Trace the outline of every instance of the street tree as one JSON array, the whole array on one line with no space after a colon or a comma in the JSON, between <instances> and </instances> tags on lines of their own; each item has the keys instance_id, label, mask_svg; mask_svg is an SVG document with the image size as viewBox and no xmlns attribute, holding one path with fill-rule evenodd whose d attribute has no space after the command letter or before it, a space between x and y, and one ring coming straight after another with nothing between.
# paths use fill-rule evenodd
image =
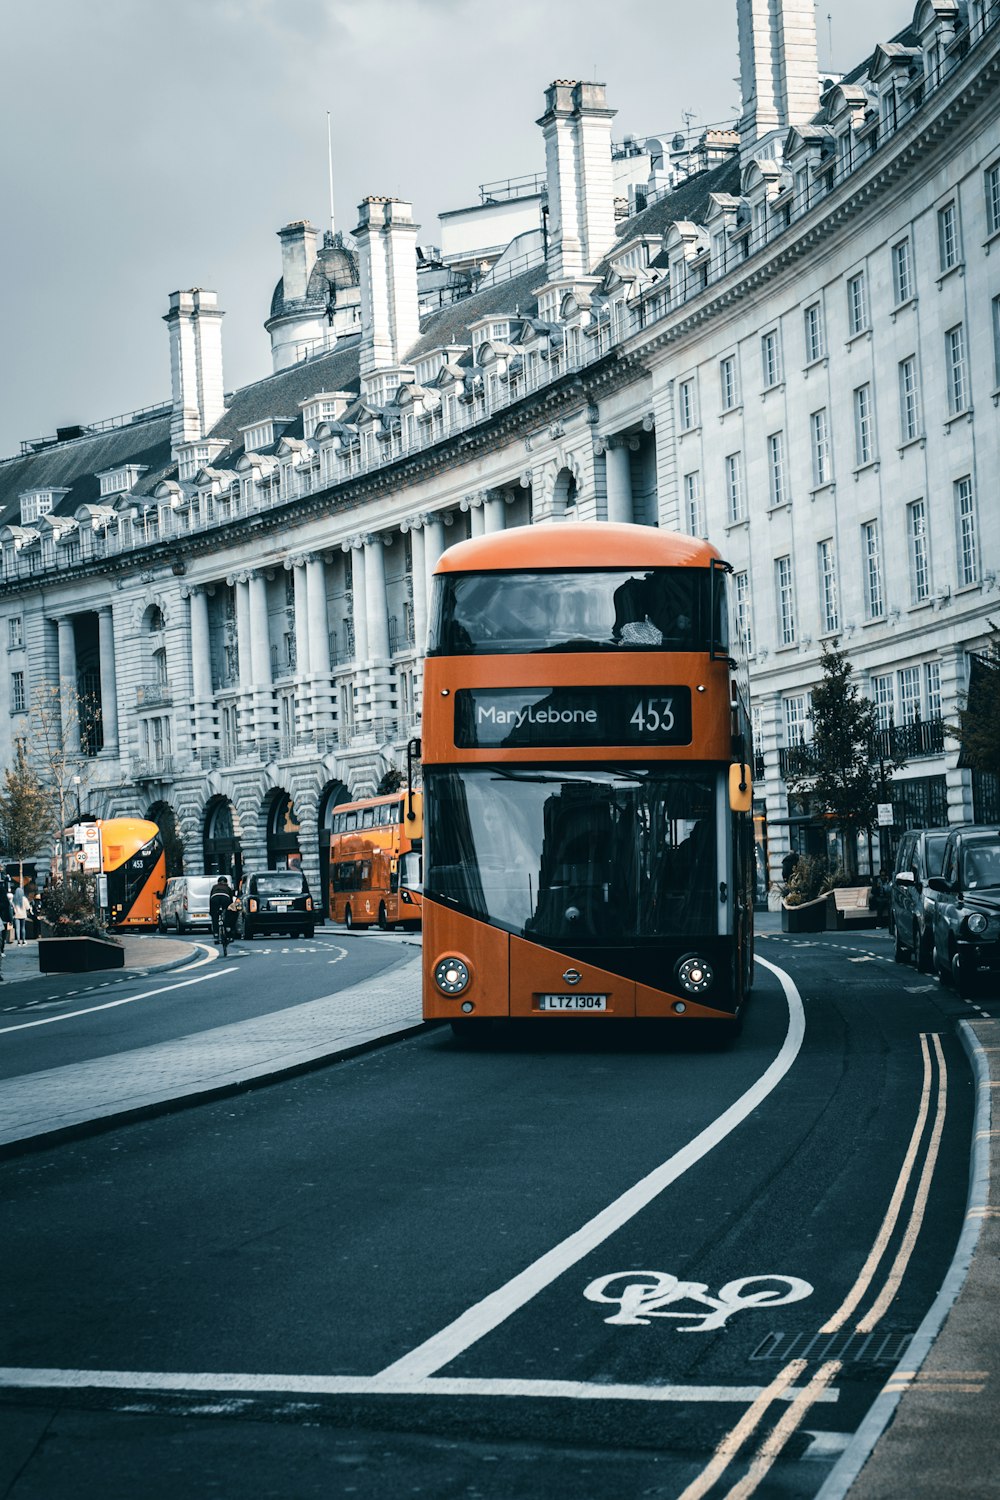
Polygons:
<instances>
[{"instance_id":1,"label":"street tree","mask_svg":"<svg viewBox=\"0 0 1000 1500\"><path fill-rule=\"evenodd\" d=\"M51 800L54 815L52 827L59 831L60 875L64 881L68 873L65 841L61 835L71 821L79 816L82 796L88 784L91 761L78 747L97 745L100 724L100 705L94 695L80 692L73 684L65 681L58 685L42 684L33 694L30 711L32 754L40 784Z\"/></svg>"},{"instance_id":2,"label":"street tree","mask_svg":"<svg viewBox=\"0 0 1000 1500\"><path fill-rule=\"evenodd\" d=\"M25 742L21 737L16 742L14 762L4 773L3 787L0 791L0 843L7 855L18 863L19 884L24 884L23 867L25 859L35 854L51 835L56 825L56 807L50 792L41 782L29 756Z\"/></svg>"},{"instance_id":3,"label":"street tree","mask_svg":"<svg viewBox=\"0 0 1000 1500\"><path fill-rule=\"evenodd\" d=\"M973 655L965 705L959 712L959 723L955 726L948 726L948 732L961 743L961 764L973 770L1000 777L1000 629L991 622L994 634L984 650Z\"/></svg>"},{"instance_id":4,"label":"street tree","mask_svg":"<svg viewBox=\"0 0 1000 1500\"><path fill-rule=\"evenodd\" d=\"M791 791L810 795L816 811L828 817L843 839L845 871L850 878L858 877L858 835L870 830L876 818L882 783L882 767L896 768L903 763L903 757L893 754L879 758L872 753L877 730L877 715L874 703L859 691L848 654L835 642L823 644L821 682L813 689L810 716L814 735L809 749L808 769L788 783Z\"/></svg>"}]
</instances>

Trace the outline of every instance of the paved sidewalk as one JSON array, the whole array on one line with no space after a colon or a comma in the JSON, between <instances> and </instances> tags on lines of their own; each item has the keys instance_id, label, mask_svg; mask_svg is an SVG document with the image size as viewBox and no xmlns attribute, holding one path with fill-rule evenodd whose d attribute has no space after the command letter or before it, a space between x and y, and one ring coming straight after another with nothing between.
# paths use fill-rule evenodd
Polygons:
<instances>
[{"instance_id":1,"label":"paved sidewalk","mask_svg":"<svg viewBox=\"0 0 1000 1500\"><path fill-rule=\"evenodd\" d=\"M102 1125L160 1112L187 1101L233 1092L253 1082L303 1070L317 1063L363 1050L380 1040L422 1028L420 958L418 954L381 977L293 1007L162 1043L14 1079L0 1085L0 1155L16 1154L19 1149L82 1132L98 1121Z\"/></svg>"},{"instance_id":2,"label":"paved sidewalk","mask_svg":"<svg viewBox=\"0 0 1000 1500\"><path fill-rule=\"evenodd\" d=\"M120 977L131 970L152 973L168 970L197 957L200 950L196 945L199 939L180 939L151 933L124 936L125 959L123 968L89 972L88 977ZM15 983L47 977L39 971L37 939L28 939L23 946L7 942L0 963L0 974L4 983ZM209 934L199 941L209 944Z\"/></svg>"}]
</instances>

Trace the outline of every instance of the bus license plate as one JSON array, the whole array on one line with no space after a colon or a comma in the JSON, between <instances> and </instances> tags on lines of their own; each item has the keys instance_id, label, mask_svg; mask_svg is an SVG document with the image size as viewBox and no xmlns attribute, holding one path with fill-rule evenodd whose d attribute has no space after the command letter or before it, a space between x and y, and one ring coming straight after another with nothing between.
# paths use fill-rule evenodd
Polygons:
<instances>
[{"instance_id":1,"label":"bus license plate","mask_svg":"<svg viewBox=\"0 0 1000 1500\"><path fill-rule=\"evenodd\" d=\"M606 994L541 994L538 1000L538 1009L544 1011L606 1011L608 998Z\"/></svg>"}]
</instances>

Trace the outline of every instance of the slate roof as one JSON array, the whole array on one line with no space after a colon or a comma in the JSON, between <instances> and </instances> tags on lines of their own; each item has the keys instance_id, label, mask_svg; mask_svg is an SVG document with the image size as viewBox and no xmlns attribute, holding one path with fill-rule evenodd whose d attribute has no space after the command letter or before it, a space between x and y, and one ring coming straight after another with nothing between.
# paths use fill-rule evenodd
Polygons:
<instances>
[{"instance_id":1,"label":"slate roof","mask_svg":"<svg viewBox=\"0 0 1000 1500\"><path fill-rule=\"evenodd\" d=\"M537 297L533 294L547 279L545 264L540 264L514 277L484 289L434 312L423 322L421 336L406 354L405 363L410 364L433 349L450 344L470 344L469 325L478 319L488 315L507 316L531 316L537 313Z\"/></svg>"},{"instance_id":2,"label":"slate roof","mask_svg":"<svg viewBox=\"0 0 1000 1500\"><path fill-rule=\"evenodd\" d=\"M739 196L741 172L738 158L735 154L732 158L715 167L693 175L641 212L629 218L617 227L616 232L620 242L644 236L663 236L674 221L689 221L704 225L711 193L722 193ZM621 247L619 243L593 274L602 274L607 268L610 257Z\"/></svg>"},{"instance_id":3,"label":"slate roof","mask_svg":"<svg viewBox=\"0 0 1000 1500\"><path fill-rule=\"evenodd\" d=\"M19 516L19 496L23 491L66 487L69 491L52 513L59 515L72 515L80 505L98 503L101 497L97 474L132 464L146 468L136 489L137 494L150 494L157 484L174 470L170 455L170 410L165 415L58 444L0 464L0 525L16 522Z\"/></svg>"}]
</instances>

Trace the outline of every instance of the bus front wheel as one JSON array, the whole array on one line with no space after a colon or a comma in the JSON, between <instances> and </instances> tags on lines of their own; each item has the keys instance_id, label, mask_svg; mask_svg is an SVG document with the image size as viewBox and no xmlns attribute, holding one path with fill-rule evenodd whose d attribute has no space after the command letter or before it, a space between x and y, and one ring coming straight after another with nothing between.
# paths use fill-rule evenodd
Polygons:
<instances>
[{"instance_id":1,"label":"bus front wheel","mask_svg":"<svg viewBox=\"0 0 1000 1500\"><path fill-rule=\"evenodd\" d=\"M348 905L345 910L344 921L345 928L348 930L352 930L355 925L351 907Z\"/></svg>"},{"instance_id":2,"label":"bus front wheel","mask_svg":"<svg viewBox=\"0 0 1000 1500\"><path fill-rule=\"evenodd\" d=\"M380 903L377 920L379 929L384 932L390 930L385 903Z\"/></svg>"}]
</instances>

